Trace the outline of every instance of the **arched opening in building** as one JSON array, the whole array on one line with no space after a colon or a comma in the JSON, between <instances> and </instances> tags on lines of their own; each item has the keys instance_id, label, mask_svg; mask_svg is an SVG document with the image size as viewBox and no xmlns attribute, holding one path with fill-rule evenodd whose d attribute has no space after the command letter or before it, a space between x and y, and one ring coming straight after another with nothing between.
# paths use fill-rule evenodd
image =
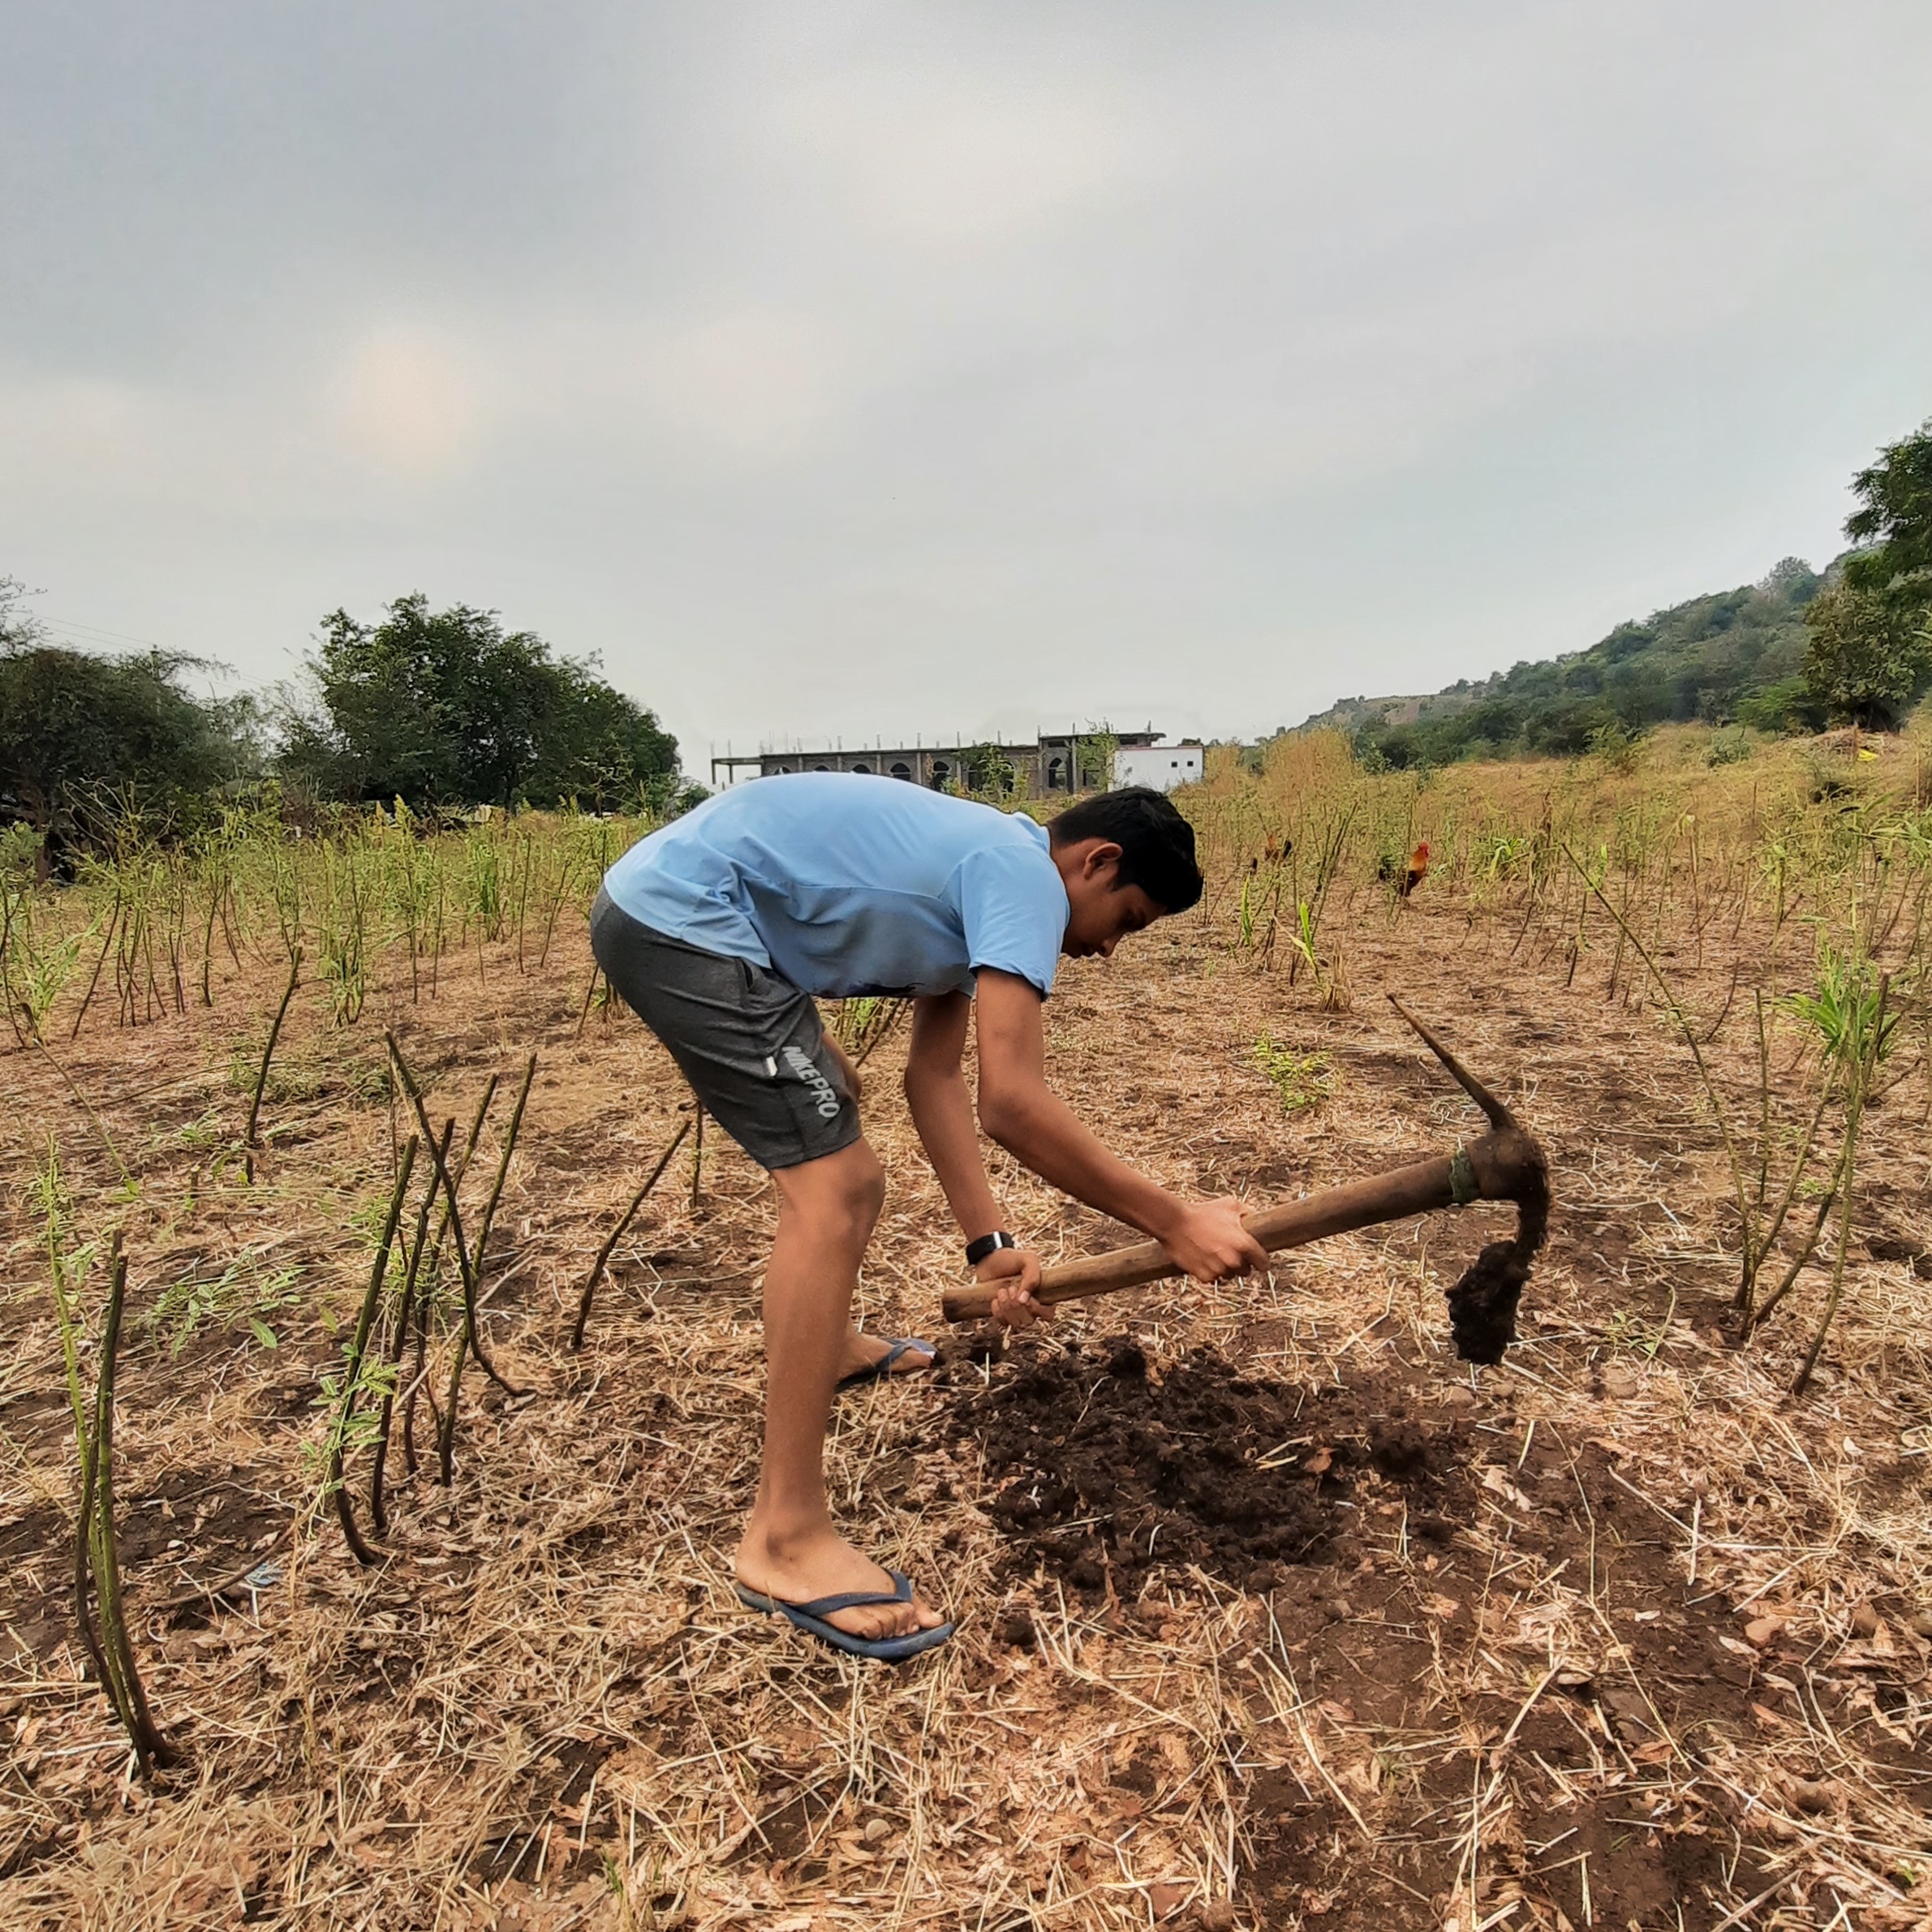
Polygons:
<instances>
[{"instance_id":1,"label":"arched opening in building","mask_svg":"<svg viewBox=\"0 0 1932 1932\"><path fill-rule=\"evenodd\" d=\"M890 768L890 775L897 780L910 781L913 775L908 765L901 761L894 763Z\"/></svg>"},{"instance_id":2,"label":"arched opening in building","mask_svg":"<svg viewBox=\"0 0 1932 1932\"><path fill-rule=\"evenodd\" d=\"M930 788L934 789L944 789L951 776L951 768L949 763L943 759L935 759L931 768Z\"/></svg>"},{"instance_id":3,"label":"arched opening in building","mask_svg":"<svg viewBox=\"0 0 1932 1932\"><path fill-rule=\"evenodd\" d=\"M1065 759L1056 754L1048 760L1046 776L1046 786L1048 790L1061 789L1065 782Z\"/></svg>"},{"instance_id":4,"label":"arched opening in building","mask_svg":"<svg viewBox=\"0 0 1932 1932\"><path fill-rule=\"evenodd\" d=\"M868 764L863 762L855 762L849 768L853 773L858 774L871 775L871 768Z\"/></svg>"},{"instance_id":5,"label":"arched opening in building","mask_svg":"<svg viewBox=\"0 0 1932 1932\"><path fill-rule=\"evenodd\" d=\"M825 772L830 768L825 764L821 762L814 764L810 768L815 772Z\"/></svg>"}]
</instances>

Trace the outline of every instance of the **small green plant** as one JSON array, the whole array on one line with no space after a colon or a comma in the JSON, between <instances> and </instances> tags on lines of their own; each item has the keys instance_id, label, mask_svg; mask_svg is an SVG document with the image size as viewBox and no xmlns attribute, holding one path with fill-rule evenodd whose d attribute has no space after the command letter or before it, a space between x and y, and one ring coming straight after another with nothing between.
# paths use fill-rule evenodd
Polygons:
<instances>
[{"instance_id":1,"label":"small green plant","mask_svg":"<svg viewBox=\"0 0 1932 1932\"><path fill-rule=\"evenodd\" d=\"M1532 854L1534 841L1528 834L1521 835L1488 829L1478 832L1472 841L1470 860L1472 871L1480 882L1494 884L1512 878Z\"/></svg>"},{"instance_id":2,"label":"small green plant","mask_svg":"<svg viewBox=\"0 0 1932 1932\"><path fill-rule=\"evenodd\" d=\"M892 1034L910 1009L910 1000L893 996L860 996L839 1002L832 1031L841 1048L856 1066L863 1066L868 1056Z\"/></svg>"},{"instance_id":3,"label":"small green plant","mask_svg":"<svg viewBox=\"0 0 1932 1932\"><path fill-rule=\"evenodd\" d=\"M486 939L493 942L501 937L506 910L501 861L497 842L487 822L474 828L467 841L467 883L469 896L465 915L475 921L479 943Z\"/></svg>"},{"instance_id":4,"label":"small green plant","mask_svg":"<svg viewBox=\"0 0 1932 1932\"><path fill-rule=\"evenodd\" d=\"M849 1053L854 1050L875 1024L887 1001L883 996L857 996L839 1001L834 1014L832 1030L841 1048Z\"/></svg>"},{"instance_id":5,"label":"small green plant","mask_svg":"<svg viewBox=\"0 0 1932 1932\"><path fill-rule=\"evenodd\" d=\"M1669 1338L1670 1326L1676 1309L1675 1292L1662 1319L1653 1326L1633 1310L1618 1310L1613 1313L1605 1327L1605 1338L1616 1351L1640 1354L1654 1360Z\"/></svg>"},{"instance_id":6,"label":"small green plant","mask_svg":"<svg viewBox=\"0 0 1932 1932\"><path fill-rule=\"evenodd\" d=\"M1641 761L1643 744L1641 736L1630 731L1620 721L1611 719L1598 726L1590 738L1590 751L1607 770L1624 775L1634 771Z\"/></svg>"},{"instance_id":7,"label":"small green plant","mask_svg":"<svg viewBox=\"0 0 1932 1932\"><path fill-rule=\"evenodd\" d=\"M45 1019L71 976L87 934L43 936L37 931L32 890L26 887L15 891L0 879L0 998L3 998L17 1042L43 1039Z\"/></svg>"},{"instance_id":8,"label":"small green plant","mask_svg":"<svg viewBox=\"0 0 1932 1932\"><path fill-rule=\"evenodd\" d=\"M297 1303L300 1271L293 1267L264 1270L258 1256L244 1251L215 1276L193 1267L160 1292L144 1319L146 1326L168 1332L170 1356L178 1357L196 1335L211 1325L227 1331L245 1327L260 1347L278 1348L279 1338L270 1321Z\"/></svg>"},{"instance_id":9,"label":"small green plant","mask_svg":"<svg viewBox=\"0 0 1932 1932\"><path fill-rule=\"evenodd\" d=\"M359 843L325 846L320 874L321 889L315 924L319 971L330 999L333 1025L339 1028L354 1024L360 1015L366 996L365 961L373 889Z\"/></svg>"},{"instance_id":10,"label":"small green plant","mask_svg":"<svg viewBox=\"0 0 1932 1932\"><path fill-rule=\"evenodd\" d=\"M1282 906L1288 879L1278 854L1271 849L1266 858L1250 858L1248 870L1242 876L1236 914L1237 926L1236 949L1246 954L1259 949L1263 969L1272 969L1273 950L1280 924Z\"/></svg>"},{"instance_id":11,"label":"small green plant","mask_svg":"<svg viewBox=\"0 0 1932 1932\"><path fill-rule=\"evenodd\" d=\"M1837 1160L1820 1203L1809 1239L1779 1289L1756 1311L1758 1322L1790 1291L1801 1263L1809 1257L1835 1202L1838 1209L1836 1244L1825 1308L1792 1388L1801 1394L1809 1382L1841 1302L1852 1233L1858 1148L1863 1119L1884 1062L1892 1050L1902 1013L1891 1004L1893 980L1861 951L1838 949L1822 940L1814 990L1789 1000L1790 1009L1815 1031L1822 1048L1823 1092L1841 1101L1844 1127Z\"/></svg>"},{"instance_id":12,"label":"small green plant","mask_svg":"<svg viewBox=\"0 0 1932 1932\"><path fill-rule=\"evenodd\" d=\"M1329 1094L1333 1074L1327 1055L1320 1051L1302 1053L1278 1043L1264 1031L1257 1039L1253 1053L1256 1066L1275 1084L1284 1113L1292 1115L1320 1104Z\"/></svg>"},{"instance_id":13,"label":"small green plant","mask_svg":"<svg viewBox=\"0 0 1932 1932\"><path fill-rule=\"evenodd\" d=\"M1293 985L1298 966L1307 964L1323 1010L1347 1011L1351 1002L1348 978L1338 962L1324 958L1317 950L1318 910L1306 901L1297 902L1296 927L1291 939L1295 958L1291 965L1290 982Z\"/></svg>"},{"instance_id":14,"label":"small green plant","mask_svg":"<svg viewBox=\"0 0 1932 1932\"><path fill-rule=\"evenodd\" d=\"M1874 1059L1882 1059L1891 1048L1892 1033L1900 1016L1897 1010L1883 1013L1884 992L1878 970L1870 959L1835 948L1827 939L1820 943L1815 985L1811 992L1791 996L1788 1009L1815 1032L1835 1080L1841 1087L1857 1077L1861 1053L1867 1049Z\"/></svg>"}]
</instances>

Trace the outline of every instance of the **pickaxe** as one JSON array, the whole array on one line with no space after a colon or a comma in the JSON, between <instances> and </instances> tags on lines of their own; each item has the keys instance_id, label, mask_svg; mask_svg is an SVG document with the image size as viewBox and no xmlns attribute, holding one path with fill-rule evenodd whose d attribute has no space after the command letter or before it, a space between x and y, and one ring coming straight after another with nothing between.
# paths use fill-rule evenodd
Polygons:
<instances>
[{"instance_id":1,"label":"pickaxe","mask_svg":"<svg viewBox=\"0 0 1932 1932\"><path fill-rule=\"evenodd\" d=\"M1447 1297L1457 1354L1471 1362L1495 1364L1515 1336L1516 1310L1533 1260L1546 1239L1551 1203L1547 1166L1542 1148L1505 1105L1465 1068L1434 1034L1391 995L1392 1004L1486 1115L1491 1130L1451 1153L1246 1216L1243 1224L1266 1250L1279 1251L1347 1232L1479 1200L1514 1202L1519 1211L1515 1238L1487 1245ZM1034 1299L1048 1305L1138 1287L1180 1272L1159 1242L1148 1241L1044 1270ZM983 1284L947 1290L942 1301L945 1319L955 1323L988 1315L996 1289Z\"/></svg>"}]
</instances>

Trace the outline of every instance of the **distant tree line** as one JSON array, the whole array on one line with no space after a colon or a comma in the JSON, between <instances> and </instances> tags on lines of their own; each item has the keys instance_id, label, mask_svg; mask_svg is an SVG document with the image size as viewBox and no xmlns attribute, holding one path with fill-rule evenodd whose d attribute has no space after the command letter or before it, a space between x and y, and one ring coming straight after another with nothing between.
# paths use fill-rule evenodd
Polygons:
<instances>
[{"instance_id":1,"label":"distant tree line","mask_svg":"<svg viewBox=\"0 0 1932 1932\"><path fill-rule=\"evenodd\" d=\"M444 802L554 805L573 798L584 807L607 810L678 774L676 741L650 712L609 685L585 662L557 657L541 638L529 631L506 632L494 614L459 605L437 613L417 593L396 600L380 622L365 625L339 609L325 619L320 647L307 662L308 691L283 705L279 717L278 768L329 798L385 799L400 796L414 808Z\"/></svg>"},{"instance_id":2,"label":"distant tree line","mask_svg":"<svg viewBox=\"0 0 1932 1932\"><path fill-rule=\"evenodd\" d=\"M1807 614L1812 638L1805 669L1815 697L1833 714L1870 729L1894 729L1932 683L1932 420L1916 433L1882 450L1878 461L1857 474L1852 486L1861 503L1845 524L1846 535L1860 547L1844 559L1837 580L1822 592Z\"/></svg>"},{"instance_id":3,"label":"distant tree line","mask_svg":"<svg viewBox=\"0 0 1932 1932\"><path fill-rule=\"evenodd\" d=\"M402 799L417 813L481 804L676 810L692 799L679 774L677 742L652 712L604 681L591 662L560 656L532 631L506 631L495 614L460 605L435 612L420 593L398 598L374 624L331 613L295 690L224 699L197 696L186 682L200 660L158 650L114 656L56 645L30 615L19 582L0 579L0 818L84 831L89 815L134 807L179 824L226 790L269 779L321 802Z\"/></svg>"},{"instance_id":4,"label":"distant tree line","mask_svg":"<svg viewBox=\"0 0 1932 1932\"><path fill-rule=\"evenodd\" d=\"M183 688L183 678L199 663L185 654L153 651L111 657L51 645L26 609L23 587L16 579L0 579L0 817L12 817L44 829L103 790L139 789L155 796L205 792L256 771L260 764L255 704L247 698L224 701L199 699Z\"/></svg>"},{"instance_id":5,"label":"distant tree line","mask_svg":"<svg viewBox=\"0 0 1932 1932\"><path fill-rule=\"evenodd\" d=\"M1759 583L1698 598L1622 626L1587 651L1513 668L1479 683L1461 682L1420 702L1416 716L1397 722L1373 716L1354 729L1357 751L1369 763L1396 768L1435 766L1473 758L1612 753L1660 723L1700 721L1779 732L1817 730L1840 721L1874 730L1895 729L1932 684L1932 421L1886 450L1852 484L1861 504L1845 526L1854 548L1820 574L1798 559L1786 559Z\"/></svg>"}]
</instances>

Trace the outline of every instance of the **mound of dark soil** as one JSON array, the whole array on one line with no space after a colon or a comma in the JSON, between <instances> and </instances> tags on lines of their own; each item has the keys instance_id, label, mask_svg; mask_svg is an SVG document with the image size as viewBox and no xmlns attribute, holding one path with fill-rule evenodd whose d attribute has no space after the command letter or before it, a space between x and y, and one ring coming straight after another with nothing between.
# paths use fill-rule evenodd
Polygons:
<instances>
[{"instance_id":1,"label":"mound of dark soil","mask_svg":"<svg viewBox=\"0 0 1932 1932\"><path fill-rule=\"evenodd\" d=\"M1043 1566L1081 1591L1136 1597L1149 1570L1194 1564L1241 1588L1266 1590L1281 1580L1282 1566L1326 1560L1329 1542L1345 1525L1335 1507L1349 1495L1349 1471L1367 1464L1407 1484L1425 1481L1449 1444L1401 1415L1400 1398L1374 1389L1309 1389L1249 1378L1216 1351L1203 1349L1155 1371L1137 1342L1123 1339L1000 1365L992 1385L957 1413L957 1432L977 1438L990 1474L1004 1479L990 1512L1013 1545L1002 1567L1009 1575Z\"/></svg>"},{"instance_id":2,"label":"mound of dark soil","mask_svg":"<svg viewBox=\"0 0 1932 1932\"><path fill-rule=\"evenodd\" d=\"M1463 1360L1486 1365L1500 1364L1508 1347L1516 1340L1516 1321L1520 1299L1536 1258L1547 1240L1551 1200L1547 1165L1540 1148L1519 1136L1519 1155L1525 1163L1518 1202L1519 1223L1513 1239L1487 1244L1447 1296L1457 1354Z\"/></svg>"}]
</instances>

